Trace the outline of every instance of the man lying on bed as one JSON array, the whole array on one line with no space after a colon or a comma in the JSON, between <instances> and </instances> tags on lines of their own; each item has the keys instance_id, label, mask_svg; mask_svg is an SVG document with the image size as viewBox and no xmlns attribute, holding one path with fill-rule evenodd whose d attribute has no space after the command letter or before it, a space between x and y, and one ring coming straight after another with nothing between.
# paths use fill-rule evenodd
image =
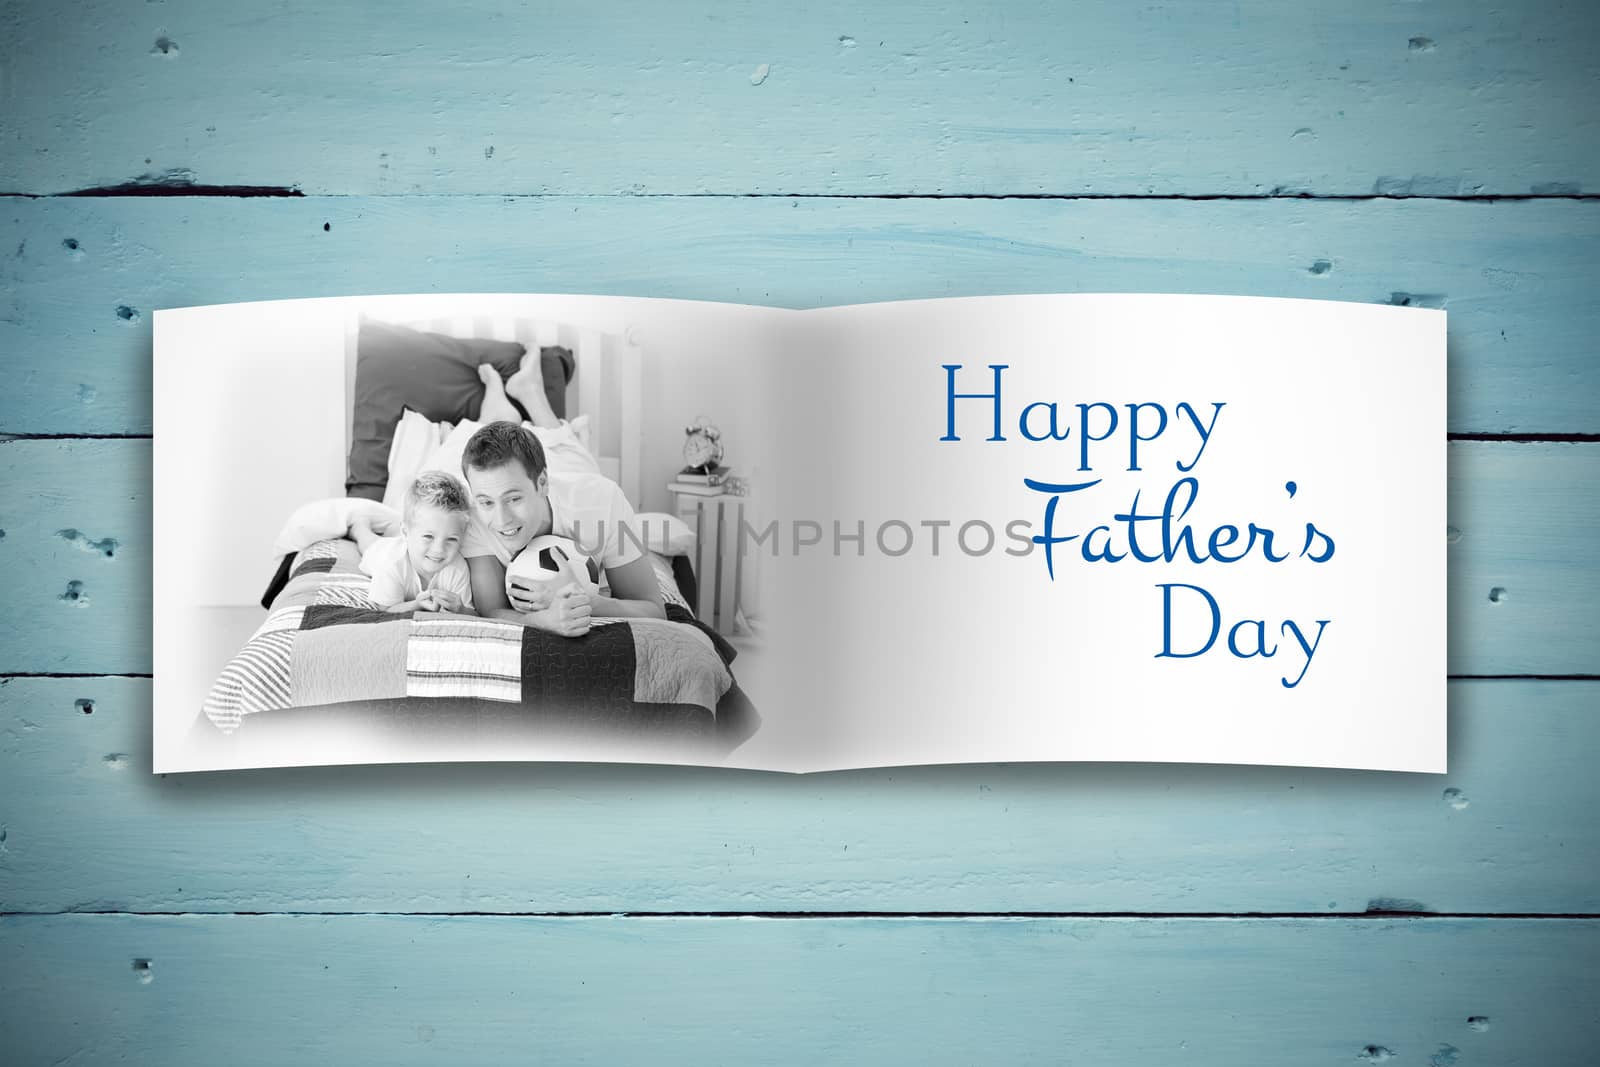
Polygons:
<instances>
[{"instance_id":1,"label":"man lying on bed","mask_svg":"<svg viewBox=\"0 0 1600 1067\"><path fill-rule=\"evenodd\" d=\"M491 365L479 367L487 391L480 413L485 424L472 435L463 452L462 466L472 503L472 516L461 548L470 572L473 602L479 615L513 621L565 636L582 636L596 617L666 617L656 577L640 546L622 532L634 511L617 484L598 474L552 474L547 468L542 444L521 423L508 395L521 402L535 426L557 427L561 424L546 400L537 354L530 354L504 385ZM533 538L547 534L569 538L597 561L609 584L610 596L598 596L579 584L569 584L552 596L506 580L506 567Z\"/></svg>"}]
</instances>

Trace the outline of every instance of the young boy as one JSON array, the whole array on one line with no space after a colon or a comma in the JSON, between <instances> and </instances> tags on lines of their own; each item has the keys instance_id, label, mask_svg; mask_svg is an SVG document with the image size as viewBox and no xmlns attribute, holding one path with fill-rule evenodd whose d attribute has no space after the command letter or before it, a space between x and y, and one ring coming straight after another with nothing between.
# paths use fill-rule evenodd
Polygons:
<instances>
[{"instance_id":1,"label":"young boy","mask_svg":"<svg viewBox=\"0 0 1600 1067\"><path fill-rule=\"evenodd\" d=\"M372 577L370 599L388 612L427 611L472 611L471 575L461 553L470 512L466 493L459 481L447 473L434 471L421 474L406 492L401 537L378 537L365 524L351 530L362 552L361 569Z\"/></svg>"},{"instance_id":2,"label":"young boy","mask_svg":"<svg viewBox=\"0 0 1600 1067\"><path fill-rule=\"evenodd\" d=\"M656 577L641 548L622 529L634 514L618 485L598 474L553 474L547 470L542 446L536 436L514 421L495 421L483 426L470 437L462 456L463 472L472 498L473 512L462 547L470 574L472 598L480 615L507 619L572 638L588 632L593 616L666 618ZM570 539L599 564L610 586L610 596L602 596L575 582L548 595L506 579L506 568L534 538L551 534Z\"/></svg>"}]
</instances>

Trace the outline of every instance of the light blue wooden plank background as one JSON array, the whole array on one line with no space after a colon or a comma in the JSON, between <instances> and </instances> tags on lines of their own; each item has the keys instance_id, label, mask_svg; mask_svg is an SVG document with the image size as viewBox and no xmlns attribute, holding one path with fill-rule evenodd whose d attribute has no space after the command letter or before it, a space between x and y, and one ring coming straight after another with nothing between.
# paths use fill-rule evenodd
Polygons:
<instances>
[{"instance_id":1,"label":"light blue wooden plank background","mask_svg":"<svg viewBox=\"0 0 1600 1067\"><path fill-rule=\"evenodd\" d=\"M806 307L920 297L1031 292L1208 292L1378 302L1408 299L1449 311L1449 430L1458 433L1594 432L1600 369L1594 357L1600 322L1592 269L1600 259L1600 199L1556 198L1485 202L1430 199L1078 200L970 200L801 198L360 196L293 199L15 199L0 221L0 268L8 282L0 297L0 340L19 362L14 384L0 398L0 419L8 432L150 433L150 309L245 300L388 292L593 292Z\"/></svg>"},{"instance_id":2,"label":"light blue wooden plank background","mask_svg":"<svg viewBox=\"0 0 1600 1067\"><path fill-rule=\"evenodd\" d=\"M483 0L453 5L447 18L430 4L387 4L380 19L361 3L79 0L68 18L56 5L20 2L10 7L8 158L0 169L0 188L50 194L171 172L204 183L292 187L308 194L539 193L1260 195L1265 193L1463 195L1580 193L1600 186L1600 123L1593 106L1600 51L1590 5L1549 0L1421 0L1313 5L1272 0L1177 0L1131 7L1119 0L974 4L920 0L865 5L839 0L787 6L747 2L679 6L667 17L652 0L516 8Z\"/></svg>"},{"instance_id":3,"label":"light blue wooden plank background","mask_svg":"<svg viewBox=\"0 0 1600 1067\"><path fill-rule=\"evenodd\" d=\"M10 599L0 632L0 1045L14 1062L809 1061L1192 1063L1587 1063L1600 1040L1596 868L1600 413L1600 206L1600 15L1588 4L1187 2L965 5L917 0L871 5L388 5L12 1L0 7L0 436L0 576ZM1441 776L1151 765L916 768L796 779L684 769L476 766L149 775L149 679L149 660L149 311L164 306L358 291L580 291L802 305L962 294L1119 289L1424 302L1450 311L1450 559L1451 773Z\"/></svg>"},{"instance_id":4,"label":"light blue wooden plank background","mask_svg":"<svg viewBox=\"0 0 1600 1067\"><path fill-rule=\"evenodd\" d=\"M25 1062L364 1063L1014 1063L1378 1063L1536 1065L1590 1063L1597 1015L1589 964L1600 945L1600 923L1469 919L1046 919L724 918L275 916L25 916L0 919L0 992L9 1010L30 1021L10 1050ZM84 1016L63 989L101 1009ZM1507 974L1540 976L1537 984L1507 980Z\"/></svg>"},{"instance_id":5,"label":"light blue wooden plank background","mask_svg":"<svg viewBox=\"0 0 1600 1067\"><path fill-rule=\"evenodd\" d=\"M32 784L7 796L0 876L9 909L30 912L780 912L1362 913L1399 910L1447 914L1570 914L1600 911L1593 860L1600 843L1590 768L1600 736L1600 682L1460 681L1450 683L1450 774L1439 776L1306 769L1114 764L912 768L800 777L676 768L428 766L150 776L150 681L124 678L14 678L0 692L0 781Z\"/></svg>"}]
</instances>

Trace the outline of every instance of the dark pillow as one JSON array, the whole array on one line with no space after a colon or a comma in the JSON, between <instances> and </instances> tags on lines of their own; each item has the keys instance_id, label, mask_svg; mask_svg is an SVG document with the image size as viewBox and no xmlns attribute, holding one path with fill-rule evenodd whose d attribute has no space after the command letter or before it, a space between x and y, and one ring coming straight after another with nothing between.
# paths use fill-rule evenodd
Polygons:
<instances>
[{"instance_id":1,"label":"dark pillow","mask_svg":"<svg viewBox=\"0 0 1600 1067\"><path fill-rule=\"evenodd\" d=\"M478 417L484 390L475 368L486 362L494 365L504 379L515 372L526 349L520 342L451 337L364 318L359 325L354 388L351 450L348 459L346 495L381 501L387 480L387 464L395 429L406 407L433 421L457 422ZM541 362L547 398L556 415L564 418L566 386L575 367L571 352L564 347L542 347Z\"/></svg>"}]
</instances>

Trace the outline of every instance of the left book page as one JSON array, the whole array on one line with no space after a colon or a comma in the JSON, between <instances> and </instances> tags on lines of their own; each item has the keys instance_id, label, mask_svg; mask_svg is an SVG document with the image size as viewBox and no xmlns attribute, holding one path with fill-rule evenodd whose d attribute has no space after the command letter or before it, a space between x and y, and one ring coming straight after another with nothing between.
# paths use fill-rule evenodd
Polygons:
<instances>
[{"instance_id":1,"label":"left book page","mask_svg":"<svg viewBox=\"0 0 1600 1067\"><path fill-rule=\"evenodd\" d=\"M566 760L710 764L800 770L816 763L815 720L763 708L759 565L739 574L718 531L737 514L756 515L769 458L775 335L797 312L723 304L576 296L426 295L298 300L157 311L154 359L154 765L157 772L288 765L464 760ZM525 608L533 625L477 612L480 603ZM522 438L474 437L488 423L516 420ZM487 478L464 475L463 456L478 456Z\"/></svg>"}]
</instances>

